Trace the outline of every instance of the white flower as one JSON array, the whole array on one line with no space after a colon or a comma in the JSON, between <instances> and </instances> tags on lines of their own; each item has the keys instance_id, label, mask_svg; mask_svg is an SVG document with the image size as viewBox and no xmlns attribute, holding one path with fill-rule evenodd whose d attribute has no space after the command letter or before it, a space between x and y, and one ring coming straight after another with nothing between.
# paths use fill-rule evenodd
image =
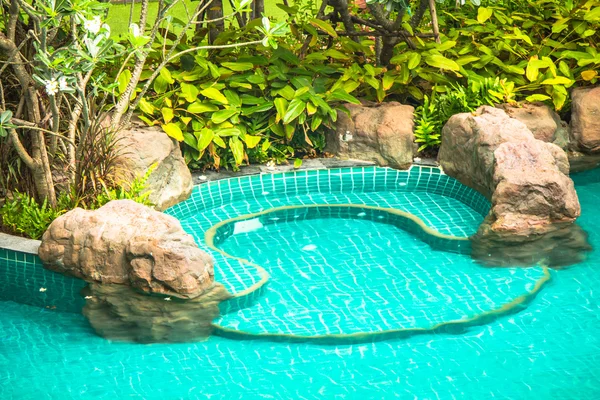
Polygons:
<instances>
[{"instance_id":1,"label":"white flower","mask_svg":"<svg viewBox=\"0 0 600 400\"><path fill-rule=\"evenodd\" d=\"M59 90L59 84L55 77L50 80L45 81L45 89L48 95L50 96L54 96Z\"/></svg>"},{"instance_id":2,"label":"white flower","mask_svg":"<svg viewBox=\"0 0 600 400\"><path fill-rule=\"evenodd\" d=\"M93 34L97 34L100 30L102 26L102 22L100 16L95 16L93 19L89 20L85 20L84 24L84 28L88 31Z\"/></svg>"},{"instance_id":3,"label":"white flower","mask_svg":"<svg viewBox=\"0 0 600 400\"><path fill-rule=\"evenodd\" d=\"M268 18L263 16L262 21L263 26L268 33L270 30L270 22Z\"/></svg>"},{"instance_id":4,"label":"white flower","mask_svg":"<svg viewBox=\"0 0 600 400\"><path fill-rule=\"evenodd\" d=\"M60 91L65 91L69 90L68 81L67 83L66 77L63 76L59 78L58 82Z\"/></svg>"},{"instance_id":5,"label":"white flower","mask_svg":"<svg viewBox=\"0 0 600 400\"><path fill-rule=\"evenodd\" d=\"M139 25L135 23L132 23L129 28L129 30L132 36L137 38L141 36L141 31Z\"/></svg>"}]
</instances>

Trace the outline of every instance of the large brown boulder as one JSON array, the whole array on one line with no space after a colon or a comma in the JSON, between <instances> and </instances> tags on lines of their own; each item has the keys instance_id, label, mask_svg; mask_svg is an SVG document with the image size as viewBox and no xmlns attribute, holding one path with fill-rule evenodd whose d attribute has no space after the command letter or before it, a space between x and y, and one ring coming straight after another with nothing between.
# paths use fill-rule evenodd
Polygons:
<instances>
[{"instance_id":1,"label":"large brown boulder","mask_svg":"<svg viewBox=\"0 0 600 400\"><path fill-rule=\"evenodd\" d=\"M507 240L533 240L536 235L550 232L574 221L580 214L580 207L572 180L568 177L569 165L565 152L556 145L537 140L525 124L509 116L501 109L483 106L475 112L454 115L443 128L439 161L444 171L464 184L474 188L492 200L491 208L485 222L480 228L480 232L503 236Z\"/></svg>"},{"instance_id":2,"label":"large brown boulder","mask_svg":"<svg viewBox=\"0 0 600 400\"><path fill-rule=\"evenodd\" d=\"M413 121L414 107L396 102L388 102L383 104L367 103L360 105L349 104L345 106L350 111L350 116L343 112L338 112L338 117L336 131L329 134L327 138L327 146L325 150L341 158L362 160L375 162L380 165L398 168L408 168L413 160L414 148Z\"/></svg>"},{"instance_id":3,"label":"large brown boulder","mask_svg":"<svg viewBox=\"0 0 600 400\"><path fill-rule=\"evenodd\" d=\"M198 248L192 237L184 232L178 220L173 217L153 210L130 200L116 200L109 203L97 210L93 211L77 208L56 219L50 226L43 236L39 252L39 256L47 269L93 282L106 283L125 284L147 293L153 293L182 298L194 298L201 294L214 283L213 261L210 256Z\"/></svg>"},{"instance_id":4,"label":"large brown boulder","mask_svg":"<svg viewBox=\"0 0 600 400\"><path fill-rule=\"evenodd\" d=\"M502 109L511 117L523 122L532 133L535 138L549 143L553 143L563 149L567 149L569 142L569 133L568 126L553 109L543 103L540 102L536 103L527 103L517 106L506 104L497 106Z\"/></svg>"},{"instance_id":5,"label":"large brown boulder","mask_svg":"<svg viewBox=\"0 0 600 400\"><path fill-rule=\"evenodd\" d=\"M584 153L600 153L600 86L590 88L577 88L573 90L572 95L571 138L575 147L580 151Z\"/></svg>"},{"instance_id":6,"label":"large brown boulder","mask_svg":"<svg viewBox=\"0 0 600 400\"><path fill-rule=\"evenodd\" d=\"M193 186L192 176L182 156L179 143L157 128L144 126L139 123L134 123L130 129L119 131L117 145L120 154L116 162L116 169L125 175L127 181L137 176L143 176L150 168L154 168L147 182L150 200L157 210L161 211L186 199L190 196Z\"/></svg>"}]
</instances>

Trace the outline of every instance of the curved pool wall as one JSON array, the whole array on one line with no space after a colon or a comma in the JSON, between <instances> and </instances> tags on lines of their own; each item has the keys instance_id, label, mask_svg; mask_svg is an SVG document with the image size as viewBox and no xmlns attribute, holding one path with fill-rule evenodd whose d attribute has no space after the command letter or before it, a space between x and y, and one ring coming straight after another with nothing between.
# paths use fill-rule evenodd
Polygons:
<instances>
[{"instance_id":1,"label":"curved pool wall","mask_svg":"<svg viewBox=\"0 0 600 400\"><path fill-rule=\"evenodd\" d=\"M206 245L204 235L212 226L226 220L279 207L309 205L355 204L383 208L397 209L418 218L427 227L440 234L465 238L475 233L491 205L482 195L441 172L440 168L421 166L413 166L408 170L401 171L389 168L373 167L360 167L308 170L230 178L206 183L195 187L189 199L170 208L164 212L179 218L184 229L193 236L200 247L215 258L215 280L223 284L234 297L221 305L222 313L228 313L252 305L262 294L262 290L268 281L268 274L245 262L227 257Z\"/></svg>"},{"instance_id":2,"label":"curved pool wall","mask_svg":"<svg viewBox=\"0 0 600 400\"><path fill-rule=\"evenodd\" d=\"M0 359L0 399L95 399L138 398L150 399L205 398L221 399L240 398L343 398L379 399L383 398L556 399L594 399L600 392L600 319L600 259L597 206L600 202L600 169L573 175L583 214L578 221L588 233L593 250L586 261L567 269L550 271L553 280L519 313L493 319L483 326L473 326L460 332L442 332L367 344L328 345L237 341L215 336L203 343L145 345L111 342L97 336L78 310L82 301L77 294L84 283L43 269L36 256L0 249Z\"/></svg>"}]
</instances>

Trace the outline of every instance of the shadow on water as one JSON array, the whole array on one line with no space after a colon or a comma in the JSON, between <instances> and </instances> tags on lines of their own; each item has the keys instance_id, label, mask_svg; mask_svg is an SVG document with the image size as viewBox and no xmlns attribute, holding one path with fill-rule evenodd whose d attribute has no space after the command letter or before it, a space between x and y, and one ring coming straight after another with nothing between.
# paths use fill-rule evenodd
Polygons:
<instances>
[{"instance_id":1,"label":"shadow on water","mask_svg":"<svg viewBox=\"0 0 600 400\"><path fill-rule=\"evenodd\" d=\"M211 334L213 329L211 323L219 314L219 303L231 296L222 285L216 284L204 294L194 299L188 300L151 296L140 293L125 285L115 285L97 284L93 283L81 290L87 301L82 311L98 335L111 340L144 343L161 343L188 342L204 340Z\"/></svg>"},{"instance_id":2,"label":"shadow on water","mask_svg":"<svg viewBox=\"0 0 600 400\"><path fill-rule=\"evenodd\" d=\"M573 224L541 236L535 240L519 241L508 241L501 235L488 234L484 235L476 235L471 238L471 257L478 262L488 267L498 267L533 266L541 263L549 267L557 269L568 267L585 261L592 248L588 240L588 234L578 224Z\"/></svg>"}]
</instances>

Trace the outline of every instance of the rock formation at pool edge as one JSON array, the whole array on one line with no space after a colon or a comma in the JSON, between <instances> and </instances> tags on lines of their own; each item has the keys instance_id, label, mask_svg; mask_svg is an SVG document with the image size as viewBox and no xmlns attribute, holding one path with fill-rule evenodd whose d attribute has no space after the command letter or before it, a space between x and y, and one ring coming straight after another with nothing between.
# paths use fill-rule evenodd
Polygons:
<instances>
[{"instance_id":1,"label":"rock formation at pool edge","mask_svg":"<svg viewBox=\"0 0 600 400\"><path fill-rule=\"evenodd\" d=\"M573 183L569 176L569 164L566 153L557 145L536 139L524 123L510 117L502 110L484 105L475 112L454 115L443 128L439 162L446 173L485 195L492 203L489 213L479 230L479 235L495 235L509 241L531 240L572 223L580 214L580 207Z\"/></svg>"},{"instance_id":2,"label":"rock formation at pool edge","mask_svg":"<svg viewBox=\"0 0 600 400\"><path fill-rule=\"evenodd\" d=\"M55 220L44 234L39 251L39 255L45 267L51 270L92 282L122 284L128 285L143 292L183 298L194 298L201 295L214 284L213 260L210 255L199 249L192 237L183 231L180 223L176 218L156 211L130 200L115 200L97 210L91 211L78 208L68 212Z\"/></svg>"}]
</instances>

